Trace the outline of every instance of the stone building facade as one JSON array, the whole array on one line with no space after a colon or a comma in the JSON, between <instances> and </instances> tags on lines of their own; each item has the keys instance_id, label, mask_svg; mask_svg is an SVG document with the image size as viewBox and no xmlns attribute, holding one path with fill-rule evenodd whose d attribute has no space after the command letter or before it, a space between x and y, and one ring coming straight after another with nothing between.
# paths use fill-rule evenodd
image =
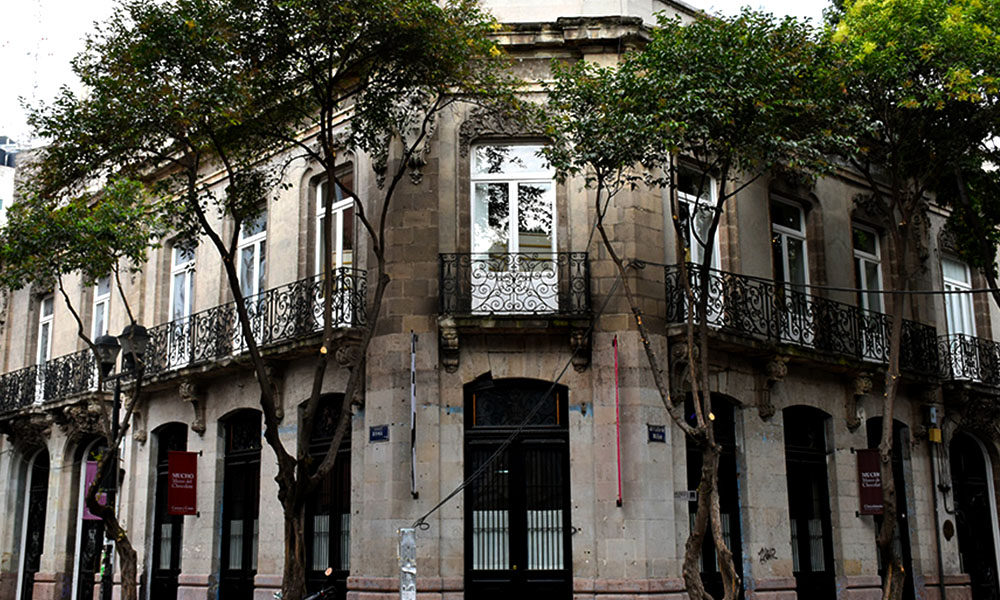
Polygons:
<instances>
[{"instance_id":1,"label":"stone building facade","mask_svg":"<svg viewBox=\"0 0 1000 600\"><path fill-rule=\"evenodd\" d=\"M578 179L559 184L535 152L546 140L536 132L460 107L439 122L414 182L405 187L389 218L389 286L379 326L367 354L364 395L352 416L352 434L328 483L309 508L310 585L336 584L340 597L369 600L398 597L397 532L427 513L485 464L471 484L432 513L417 534L418 598L449 598L684 598L681 569L698 461L662 406L612 264L593 234L592 193ZM719 477L724 530L737 559L746 599L878 599L877 516L860 514L858 451L877 446L888 333L878 294L851 291L882 289L883 229L853 206L863 184L842 172L805 189L777 177L759 180L728 205L719 233L711 319L711 361L717 435L725 448ZM125 289L153 335L144 394L124 448L120 511L139 553L142 593L153 600L268 600L281 585L283 529L271 450L262 442L258 392L231 321L232 304L217 257L207 243L189 252L166 241ZM901 546L907 566L907 598L997 598L996 399L1000 383L997 309L980 293L912 296L896 422ZM0 350L0 511L0 598L93 599L101 529L83 510L81 492L91 458L99 451L94 368L65 305L49 290L23 289L8 294ZM307 398L319 329L315 317L318 208L330 193L315 166L299 160L286 173L292 186L268 206L264 220L241 231L244 284L255 300L261 344L280 384L285 444L295 449L298 405ZM611 62L641 41L656 9L691 16L684 4L655 0L493 3L498 19L510 24L498 33L525 79L545 79L553 59ZM668 202L659 190L639 189L617 197L606 217L621 254L646 263L632 278L663 369L682 374L685 308ZM354 326L364 321L366 248L347 204L336 204L339 353L349 352ZM959 291L983 288L980 276L953 257L941 212L931 212L926 231L921 289ZM196 515L168 516L164 493L170 449L197 453ZM117 300L102 283L71 287L85 322L116 334L127 322ZM363 199L376 184L368 157L353 155L342 166ZM346 385L345 369L327 375L325 389L333 399ZM708 553L701 566L710 589L719 582ZM415 429L411 425L411 389L416 393Z\"/></svg>"}]
</instances>

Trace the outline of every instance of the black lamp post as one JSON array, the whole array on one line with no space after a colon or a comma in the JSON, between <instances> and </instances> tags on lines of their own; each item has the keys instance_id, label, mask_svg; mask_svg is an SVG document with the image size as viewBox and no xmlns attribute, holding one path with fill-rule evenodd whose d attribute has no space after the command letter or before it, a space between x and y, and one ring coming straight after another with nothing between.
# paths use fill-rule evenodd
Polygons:
<instances>
[{"instance_id":1,"label":"black lamp post","mask_svg":"<svg viewBox=\"0 0 1000 600\"><path fill-rule=\"evenodd\" d=\"M114 379L113 403L111 425L111 441L114 447L110 449L109 459L112 469L112 482L106 496L106 505L115 510L118 484L118 441L120 414L121 382L123 377L134 375L138 381L142 374L143 358L149 340L149 336L145 326L129 324L117 338L106 334L98 337L94 342L95 350L103 379ZM113 547L110 538L105 550L104 566L101 587L101 600L111 600L113 584ZM121 372L112 375L118 355L124 349Z\"/></svg>"}]
</instances>

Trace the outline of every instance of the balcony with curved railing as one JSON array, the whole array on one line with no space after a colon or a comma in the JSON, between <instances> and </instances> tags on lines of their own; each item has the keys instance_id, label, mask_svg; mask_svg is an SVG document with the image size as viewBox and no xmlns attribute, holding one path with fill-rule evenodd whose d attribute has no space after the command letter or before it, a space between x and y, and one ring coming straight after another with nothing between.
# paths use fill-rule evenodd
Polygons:
<instances>
[{"instance_id":1,"label":"balcony with curved railing","mask_svg":"<svg viewBox=\"0 0 1000 600\"><path fill-rule=\"evenodd\" d=\"M150 341L146 351L144 376L156 376L187 367L211 365L215 361L241 355L247 351L247 341L239 324L235 302L230 302L149 329ZM247 299L246 304L255 341L264 350L320 334L324 325L323 277L315 276L263 292ZM0 414L28 406L62 399L97 389L97 371L92 352L88 349L15 371L0 376ZM360 270L341 268L334 270L332 320L335 329L361 326L366 323L366 272Z\"/></svg>"},{"instance_id":2,"label":"balcony with curved railing","mask_svg":"<svg viewBox=\"0 0 1000 600\"><path fill-rule=\"evenodd\" d=\"M950 334L937 337L938 353L940 360L940 377L947 381L963 381L987 384L993 386L1000 386L1000 343L966 334Z\"/></svg>"},{"instance_id":3,"label":"balcony with curved railing","mask_svg":"<svg viewBox=\"0 0 1000 600\"><path fill-rule=\"evenodd\" d=\"M708 301L706 318L710 327L715 330L750 339L796 346L835 356L884 364L888 362L891 318L886 314L806 293L803 288L770 280L711 269L708 273ZM905 319L903 325L900 362L901 369L913 372L932 374L938 372L936 331L934 327ZM665 286L668 324L685 323L688 315L688 304L680 265L665 266ZM689 283L697 300L700 296L701 266L688 264Z\"/></svg>"}]
</instances>

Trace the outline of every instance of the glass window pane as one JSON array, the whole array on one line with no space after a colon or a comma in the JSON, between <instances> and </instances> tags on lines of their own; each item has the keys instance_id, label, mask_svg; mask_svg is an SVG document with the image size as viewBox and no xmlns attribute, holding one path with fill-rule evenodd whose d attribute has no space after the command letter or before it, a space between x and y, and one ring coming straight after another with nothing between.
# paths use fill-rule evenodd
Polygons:
<instances>
[{"instance_id":1,"label":"glass window pane","mask_svg":"<svg viewBox=\"0 0 1000 600\"><path fill-rule=\"evenodd\" d=\"M509 187L507 183L482 183L475 186L473 211L474 217L472 237L474 252L508 252L509 242L509 214L510 210Z\"/></svg>"},{"instance_id":2,"label":"glass window pane","mask_svg":"<svg viewBox=\"0 0 1000 600\"><path fill-rule=\"evenodd\" d=\"M241 227L241 238L245 239L264 232L266 231L267 214L266 210L255 218L246 220Z\"/></svg>"},{"instance_id":3,"label":"glass window pane","mask_svg":"<svg viewBox=\"0 0 1000 600\"><path fill-rule=\"evenodd\" d=\"M173 265L176 267L186 264L194 260L194 249L175 245L173 248Z\"/></svg>"},{"instance_id":4,"label":"glass window pane","mask_svg":"<svg viewBox=\"0 0 1000 600\"><path fill-rule=\"evenodd\" d=\"M942 258L942 266L944 277L949 280L966 284L970 283L969 271L967 267L964 263L948 258Z\"/></svg>"},{"instance_id":5,"label":"glass window pane","mask_svg":"<svg viewBox=\"0 0 1000 600\"><path fill-rule=\"evenodd\" d=\"M678 171L677 179L678 191L679 192L688 196L692 199L696 198L703 202L711 202L711 187L714 181L709 177L705 177L700 173L684 169Z\"/></svg>"},{"instance_id":6,"label":"glass window pane","mask_svg":"<svg viewBox=\"0 0 1000 600\"><path fill-rule=\"evenodd\" d=\"M49 340L51 323L45 323L41 325L39 333L38 358L39 363L46 362L49 358Z\"/></svg>"},{"instance_id":7,"label":"glass window pane","mask_svg":"<svg viewBox=\"0 0 1000 600\"><path fill-rule=\"evenodd\" d=\"M172 523L161 523L160 528L160 540L158 568L162 570L167 570L171 568L172 536L173 530Z\"/></svg>"},{"instance_id":8,"label":"glass window pane","mask_svg":"<svg viewBox=\"0 0 1000 600\"><path fill-rule=\"evenodd\" d=\"M775 281L782 282L786 281L784 262L784 238L779 234L772 234L772 248L774 277Z\"/></svg>"},{"instance_id":9,"label":"glass window pane","mask_svg":"<svg viewBox=\"0 0 1000 600\"><path fill-rule=\"evenodd\" d=\"M880 281L878 264L870 261L863 261L865 282L864 285L865 289L874 291L881 290L881 281ZM869 293L868 309L882 311L881 294L873 293Z\"/></svg>"},{"instance_id":10,"label":"glass window pane","mask_svg":"<svg viewBox=\"0 0 1000 600\"><path fill-rule=\"evenodd\" d=\"M796 231L802 232L801 209L795 206L781 202L771 202L771 215L772 223Z\"/></svg>"},{"instance_id":11,"label":"glass window pane","mask_svg":"<svg viewBox=\"0 0 1000 600\"><path fill-rule=\"evenodd\" d=\"M43 317L50 316L53 314L54 304L54 299L52 296L48 296L43 299L41 305L41 313Z\"/></svg>"},{"instance_id":12,"label":"glass window pane","mask_svg":"<svg viewBox=\"0 0 1000 600\"><path fill-rule=\"evenodd\" d=\"M790 282L794 284L806 284L806 265L804 251L804 241L790 237L787 238L788 264Z\"/></svg>"},{"instance_id":13,"label":"glass window pane","mask_svg":"<svg viewBox=\"0 0 1000 600\"><path fill-rule=\"evenodd\" d=\"M493 174L527 172L534 172L548 170L547 161L538 154L541 149L540 145L488 145L475 148L473 167L474 174Z\"/></svg>"},{"instance_id":14,"label":"glass window pane","mask_svg":"<svg viewBox=\"0 0 1000 600\"><path fill-rule=\"evenodd\" d=\"M96 286L96 294L98 297L105 296L110 294L110 288L111 284L110 280L110 276L106 276L99 279Z\"/></svg>"},{"instance_id":15,"label":"glass window pane","mask_svg":"<svg viewBox=\"0 0 1000 600\"><path fill-rule=\"evenodd\" d=\"M254 247L246 247L241 250L240 265L240 273L241 291L244 296L252 296L254 292L255 273Z\"/></svg>"},{"instance_id":16,"label":"glass window pane","mask_svg":"<svg viewBox=\"0 0 1000 600\"><path fill-rule=\"evenodd\" d=\"M228 569L241 569L243 562L243 521L238 519L230 521L229 538L229 554L227 563Z\"/></svg>"},{"instance_id":17,"label":"glass window pane","mask_svg":"<svg viewBox=\"0 0 1000 600\"><path fill-rule=\"evenodd\" d=\"M190 274L186 272L174 274L173 288L172 307L171 315L173 320L179 319L188 316L189 312L189 307L187 295L187 281Z\"/></svg>"},{"instance_id":18,"label":"glass window pane","mask_svg":"<svg viewBox=\"0 0 1000 600\"><path fill-rule=\"evenodd\" d=\"M94 310L93 333L94 337L98 337L107 333L107 325L106 320L107 306L107 302L101 302L96 304L95 305Z\"/></svg>"},{"instance_id":19,"label":"glass window pane","mask_svg":"<svg viewBox=\"0 0 1000 600\"><path fill-rule=\"evenodd\" d=\"M258 269L257 274L258 275L256 292L259 292L265 289L266 265L266 245L262 242L257 245L259 257Z\"/></svg>"},{"instance_id":20,"label":"glass window pane","mask_svg":"<svg viewBox=\"0 0 1000 600\"><path fill-rule=\"evenodd\" d=\"M518 183L518 252L532 252L551 251L553 247L553 211L551 189L552 183Z\"/></svg>"},{"instance_id":21,"label":"glass window pane","mask_svg":"<svg viewBox=\"0 0 1000 600\"><path fill-rule=\"evenodd\" d=\"M877 245L874 233L866 229L855 227L853 230L853 242L855 250L861 251L873 256L877 256Z\"/></svg>"}]
</instances>

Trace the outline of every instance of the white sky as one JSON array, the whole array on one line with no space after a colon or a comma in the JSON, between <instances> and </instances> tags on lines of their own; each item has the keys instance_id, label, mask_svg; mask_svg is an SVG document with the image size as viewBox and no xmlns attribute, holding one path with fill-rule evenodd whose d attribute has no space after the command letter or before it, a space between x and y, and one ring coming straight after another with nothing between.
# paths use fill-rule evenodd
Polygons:
<instances>
[{"instance_id":1,"label":"white sky","mask_svg":"<svg viewBox=\"0 0 1000 600\"><path fill-rule=\"evenodd\" d=\"M62 83L77 86L69 65L70 58L83 49L84 35L93 29L94 21L103 21L110 15L114 5L114 0L10 0L4 3L2 28L0 36L0 135L6 135L23 144L31 144L30 132L18 99L23 96L30 104L52 100ZM819 20L827 0L687 0L689 4L712 12L733 13L745 4L780 15L787 14Z\"/></svg>"}]
</instances>

